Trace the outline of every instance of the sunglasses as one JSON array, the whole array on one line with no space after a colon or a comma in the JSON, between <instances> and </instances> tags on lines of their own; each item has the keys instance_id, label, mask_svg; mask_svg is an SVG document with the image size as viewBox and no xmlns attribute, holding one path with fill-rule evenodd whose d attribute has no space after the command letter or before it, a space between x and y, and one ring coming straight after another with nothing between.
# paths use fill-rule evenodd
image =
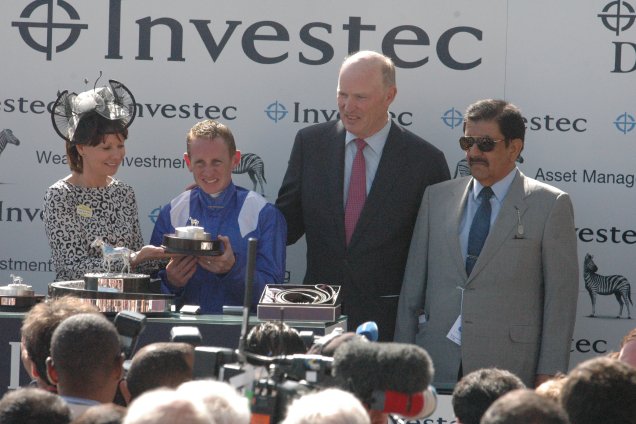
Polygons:
<instances>
[{"instance_id":1,"label":"sunglasses","mask_svg":"<svg viewBox=\"0 0 636 424\"><path fill-rule=\"evenodd\" d=\"M481 152L489 152L493 150L497 142L505 141L504 139L496 140L489 137L482 137L462 136L459 140L460 146L463 151L468 151L475 143Z\"/></svg>"}]
</instances>

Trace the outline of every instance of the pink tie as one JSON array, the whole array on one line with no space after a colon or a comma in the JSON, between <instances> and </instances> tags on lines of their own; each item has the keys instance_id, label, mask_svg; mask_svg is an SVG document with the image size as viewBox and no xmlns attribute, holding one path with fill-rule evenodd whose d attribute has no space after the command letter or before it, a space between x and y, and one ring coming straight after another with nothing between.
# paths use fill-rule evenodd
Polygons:
<instances>
[{"instance_id":1,"label":"pink tie","mask_svg":"<svg viewBox=\"0 0 636 424\"><path fill-rule=\"evenodd\" d=\"M356 225L366 199L366 166L363 151L367 144L363 139L354 139L357 147L357 152L352 165L347 201L345 209L345 225L346 243L349 244Z\"/></svg>"}]
</instances>

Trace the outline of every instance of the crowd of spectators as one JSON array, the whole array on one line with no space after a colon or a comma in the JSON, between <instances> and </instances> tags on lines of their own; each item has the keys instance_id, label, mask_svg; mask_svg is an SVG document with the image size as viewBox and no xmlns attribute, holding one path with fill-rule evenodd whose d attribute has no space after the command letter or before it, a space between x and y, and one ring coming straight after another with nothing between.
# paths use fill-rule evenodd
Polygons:
<instances>
[{"instance_id":1,"label":"crowd of spectators","mask_svg":"<svg viewBox=\"0 0 636 424\"><path fill-rule=\"evenodd\" d=\"M0 423L95 424L158 424L162 423L209 424L247 424L254 421L251 409L254 394L247 390L238 390L228 383L209 379L197 380L194 375L195 348L191 344L171 342L149 344L140 349L125 363L117 330L111 321L95 310L74 300L63 298L37 305L26 316L22 327L23 363L33 381L30 387L8 392L0 400ZM533 389L527 388L517 376L506 370L495 368L484 368L463 376L452 392L452 405L457 424L543 423L548 424L636 424L636 365L634 361L636 328L625 336L616 353L583 361L566 374L562 373ZM333 387L323 387L288 399L278 419L285 424L394 423L400 421L382 411L374 410L354 393ZM284 324L268 322L257 325L249 334L246 349L261 356L286 355L307 352L297 331ZM330 354L324 346L345 344L363 337L350 332L317 340L309 351L323 356ZM117 395L124 400L116 404Z\"/></svg>"}]
</instances>

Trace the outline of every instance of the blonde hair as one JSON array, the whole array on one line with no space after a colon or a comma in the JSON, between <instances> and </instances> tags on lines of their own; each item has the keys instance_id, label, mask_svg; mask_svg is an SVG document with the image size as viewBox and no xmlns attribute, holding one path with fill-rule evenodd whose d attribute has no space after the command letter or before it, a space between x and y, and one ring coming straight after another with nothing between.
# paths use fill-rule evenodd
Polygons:
<instances>
[{"instance_id":1,"label":"blonde hair","mask_svg":"<svg viewBox=\"0 0 636 424\"><path fill-rule=\"evenodd\" d=\"M231 158L236 152L236 146L233 134L227 126L214 120L208 119L199 122L192 127L187 134L187 152L190 156L190 145L193 140L201 138L210 140L215 138L220 137L224 140L228 148Z\"/></svg>"}]
</instances>

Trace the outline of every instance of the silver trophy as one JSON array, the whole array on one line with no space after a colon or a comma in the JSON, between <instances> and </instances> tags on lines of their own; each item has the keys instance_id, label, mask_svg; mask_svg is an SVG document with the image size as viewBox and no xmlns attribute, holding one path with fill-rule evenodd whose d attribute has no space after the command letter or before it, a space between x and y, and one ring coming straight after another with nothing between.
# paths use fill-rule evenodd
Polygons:
<instances>
[{"instance_id":1,"label":"silver trophy","mask_svg":"<svg viewBox=\"0 0 636 424\"><path fill-rule=\"evenodd\" d=\"M136 252L126 247L115 247L98 237L91 243L91 247L100 248L102 255L102 264L103 272L95 272L84 274L85 286L86 289L106 292L147 292L149 281L149 276L145 274L141 274L131 273L131 259ZM122 265L121 269L112 269L120 262Z\"/></svg>"},{"instance_id":2,"label":"silver trophy","mask_svg":"<svg viewBox=\"0 0 636 424\"><path fill-rule=\"evenodd\" d=\"M160 287L157 281L152 285L149 274L131 273L131 261L135 254L133 250L123 247L115 247L107 243L101 238L97 238L91 243L91 247L100 248L102 255L102 265L103 271L86 273L83 280L54 282L49 284L49 297L54 298L71 295L96 306L104 313L117 313L125 310L148 314L164 314L170 312L174 295L161 293Z\"/></svg>"},{"instance_id":3,"label":"silver trophy","mask_svg":"<svg viewBox=\"0 0 636 424\"><path fill-rule=\"evenodd\" d=\"M21 312L28 311L31 307L45 298L45 295L36 295L31 285L25 284L22 277L11 274L12 281L13 282L5 286L0 286L0 311L17 311Z\"/></svg>"},{"instance_id":4,"label":"silver trophy","mask_svg":"<svg viewBox=\"0 0 636 424\"><path fill-rule=\"evenodd\" d=\"M189 217L188 221L190 222L190 226L178 227L175 228L175 234L163 234L163 245L167 253L171 253L196 256L217 256L223 253L221 240L213 240L212 234L205 231L204 227L199 226L199 220Z\"/></svg>"}]
</instances>

